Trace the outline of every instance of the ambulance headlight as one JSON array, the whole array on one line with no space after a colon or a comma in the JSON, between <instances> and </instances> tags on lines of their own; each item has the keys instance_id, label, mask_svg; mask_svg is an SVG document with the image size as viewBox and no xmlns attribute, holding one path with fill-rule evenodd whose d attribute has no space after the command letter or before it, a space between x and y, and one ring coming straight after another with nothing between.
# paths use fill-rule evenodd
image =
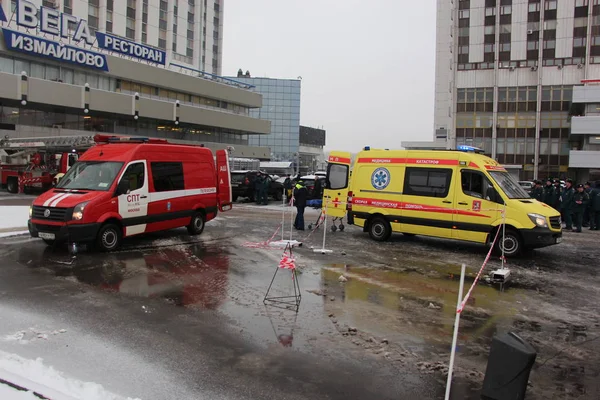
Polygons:
<instances>
[{"instance_id":1,"label":"ambulance headlight","mask_svg":"<svg viewBox=\"0 0 600 400\"><path fill-rule=\"evenodd\" d=\"M88 202L84 202L79 204L74 208L72 216L73 221L74 220L81 220L83 219L84 211L85 207L87 206Z\"/></svg>"},{"instance_id":2,"label":"ambulance headlight","mask_svg":"<svg viewBox=\"0 0 600 400\"><path fill-rule=\"evenodd\" d=\"M539 227L543 228L547 228L548 226L547 220L546 217L539 214L532 213L527 215L529 216L529 217L534 224Z\"/></svg>"}]
</instances>

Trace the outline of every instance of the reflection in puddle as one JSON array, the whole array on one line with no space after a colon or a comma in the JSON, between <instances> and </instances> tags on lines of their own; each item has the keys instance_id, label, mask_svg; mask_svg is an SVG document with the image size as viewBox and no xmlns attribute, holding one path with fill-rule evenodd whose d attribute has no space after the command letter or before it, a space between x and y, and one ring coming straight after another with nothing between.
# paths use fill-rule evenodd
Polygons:
<instances>
[{"instance_id":1,"label":"reflection in puddle","mask_svg":"<svg viewBox=\"0 0 600 400\"><path fill-rule=\"evenodd\" d=\"M58 276L74 276L78 281L107 290L139 297L154 298L163 298L179 306L187 306L211 309L219 307L227 298L227 293L229 265L229 256L221 249L208 249L200 245L176 246L151 250L103 254L93 253L80 253L71 265L67 267L59 259L70 257L65 254L54 254L50 258L47 253L38 265L53 269Z\"/></svg>"},{"instance_id":2,"label":"reflection in puddle","mask_svg":"<svg viewBox=\"0 0 600 400\"><path fill-rule=\"evenodd\" d=\"M419 342L425 341L432 344L445 344L451 336L455 313L458 293L458 275L453 266L443 267L438 266L422 269L403 269L355 267L350 265L333 265L322 269L322 285L344 302L347 322L358 326L362 324L372 330L379 328L381 334L390 335L406 335L411 341ZM493 287L479 284L474 291L462 316L460 335L462 340L471 340L489 338L496 332L498 325L509 326L516 311L516 301L524 294L522 289L507 288L503 293ZM339 277L343 273L349 281L340 286ZM377 314L381 324L377 326L372 317ZM472 282L472 278L467 280L466 287Z\"/></svg>"}]
</instances>

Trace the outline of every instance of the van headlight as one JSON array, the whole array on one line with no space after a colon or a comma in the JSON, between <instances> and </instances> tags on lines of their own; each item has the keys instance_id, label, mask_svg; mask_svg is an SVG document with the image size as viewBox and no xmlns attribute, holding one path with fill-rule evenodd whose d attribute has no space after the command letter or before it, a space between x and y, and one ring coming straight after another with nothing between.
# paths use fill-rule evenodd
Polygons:
<instances>
[{"instance_id":1,"label":"van headlight","mask_svg":"<svg viewBox=\"0 0 600 400\"><path fill-rule=\"evenodd\" d=\"M539 227L543 228L547 228L548 226L547 220L545 216L538 214L532 213L527 215L529 216L529 217L534 224Z\"/></svg>"},{"instance_id":2,"label":"van headlight","mask_svg":"<svg viewBox=\"0 0 600 400\"><path fill-rule=\"evenodd\" d=\"M33 211L33 206L32 204L29 208L29 217L31 220Z\"/></svg>"},{"instance_id":3,"label":"van headlight","mask_svg":"<svg viewBox=\"0 0 600 400\"><path fill-rule=\"evenodd\" d=\"M85 208L88 203L89 202L84 202L79 204L74 208L72 216L73 221L74 220L81 220L83 219L84 211Z\"/></svg>"}]
</instances>

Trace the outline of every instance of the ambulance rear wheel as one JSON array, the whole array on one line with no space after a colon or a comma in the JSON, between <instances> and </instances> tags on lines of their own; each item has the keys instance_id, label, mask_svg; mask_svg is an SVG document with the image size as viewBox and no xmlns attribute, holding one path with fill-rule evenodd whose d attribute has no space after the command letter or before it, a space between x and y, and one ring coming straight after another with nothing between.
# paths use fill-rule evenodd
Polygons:
<instances>
[{"instance_id":1,"label":"ambulance rear wheel","mask_svg":"<svg viewBox=\"0 0 600 400\"><path fill-rule=\"evenodd\" d=\"M524 249L523 243L521 237L515 230L507 228L504 235L504 241L503 238L503 232L500 232L496 245L496 250L498 254L502 254L502 251L504 247L504 255L507 257L513 257L521 254Z\"/></svg>"},{"instance_id":2,"label":"ambulance rear wheel","mask_svg":"<svg viewBox=\"0 0 600 400\"><path fill-rule=\"evenodd\" d=\"M376 217L369 223L369 234L372 239L376 241L385 241L389 239L391 235L391 227L389 223L385 219L381 217Z\"/></svg>"},{"instance_id":3,"label":"ambulance rear wheel","mask_svg":"<svg viewBox=\"0 0 600 400\"><path fill-rule=\"evenodd\" d=\"M122 237L122 231L120 227L114 224L109 223L102 226L98 234L96 242L97 248L104 252L108 252L116 250L120 246Z\"/></svg>"},{"instance_id":4,"label":"ambulance rear wheel","mask_svg":"<svg viewBox=\"0 0 600 400\"><path fill-rule=\"evenodd\" d=\"M198 235L202 233L204 229L205 223L205 218L203 214L199 212L197 212L192 218L191 222L190 223L187 227L188 231L190 235Z\"/></svg>"}]
</instances>

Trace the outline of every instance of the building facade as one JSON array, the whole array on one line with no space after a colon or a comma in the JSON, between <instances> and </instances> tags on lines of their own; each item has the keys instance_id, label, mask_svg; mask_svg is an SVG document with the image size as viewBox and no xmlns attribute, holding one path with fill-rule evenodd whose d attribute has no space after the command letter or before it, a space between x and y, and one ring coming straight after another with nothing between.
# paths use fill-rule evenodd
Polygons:
<instances>
[{"instance_id":1,"label":"building facade","mask_svg":"<svg viewBox=\"0 0 600 400\"><path fill-rule=\"evenodd\" d=\"M571 110L571 132L573 144L570 151L569 158L569 167L576 169L579 173L577 179L582 182L587 181L600 181L600 80L590 80L585 82L585 86L575 86L573 94L573 106Z\"/></svg>"},{"instance_id":2,"label":"building facade","mask_svg":"<svg viewBox=\"0 0 600 400\"><path fill-rule=\"evenodd\" d=\"M324 147L326 144L326 132L324 129L314 128L306 126L300 126L299 135L299 147L300 169L301 173L308 173L326 169L326 165L327 165L324 154Z\"/></svg>"},{"instance_id":3,"label":"building facade","mask_svg":"<svg viewBox=\"0 0 600 400\"><path fill-rule=\"evenodd\" d=\"M36 3L20 0L15 3L17 12L13 13L9 1L3 0L0 19L0 135L14 138L72 136L105 133L166 138L180 142L202 143L214 149L234 146L232 156L262 159L270 159L266 149L250 146L248 136L271 133L270 122L250 116L250 109L262 107L262 97L246 84L221 77L182 73L172 68L166 51L112 34L94 30L87 20L62 12L66 4L75 6L76 2L61 2L59 9L44 6L38 7ZM121 5L127 2L113 2Z\"/></svg>"},{"instance_id":4,"label":"building facade","mask_svg":"<svg viewBox=\"0 0 600 400\"><path fill-rule=\"evenodd\" d=\"M447 149L462 144L473 145L484 149L486 154L498 160L522 179L544 178L548 176L575 177L586 173L570 160L571 150L581 148L585 142L589 152L599 150L593 143L582 141L582 135L573 133L570 113L572 105L574 88L587 79L600 78L600 0L460 0L454 1L438 0L434 140L446 143Z\"/></svg>"},{"instance_id":5,"label":"building facade","mask_svg":"<svg viewBox=\"0 0 600 400\"><path fill-rule=\"evenodd\" d=\"M198 71L221 76L223 33L224 0L27 0L38 8L44 6L87 21L91 33L100 32L113 35L160 49L166 52L167 65L172 66L179 65L191 73ZM15 21L17 16L16 10L19 0L3 0L5 12L9 21Z\"/></svg>"},{"instance_id":6,"label":"building facade","mask_svg":"<svg viewBox=\"0 0 600 400\"><path fill-rule=\"evenodd\" d=\"M263 97L263 107L250 111L250 116L271 122L271 135L249 135L249 143L252 146L270 147L272 161L293 161L295 169L299 160L300 134L300 115L301 81L292 79L275 79L267 78L235 77L234 80L253 86L252 90Z\"/></svg>"}]
</instances>

